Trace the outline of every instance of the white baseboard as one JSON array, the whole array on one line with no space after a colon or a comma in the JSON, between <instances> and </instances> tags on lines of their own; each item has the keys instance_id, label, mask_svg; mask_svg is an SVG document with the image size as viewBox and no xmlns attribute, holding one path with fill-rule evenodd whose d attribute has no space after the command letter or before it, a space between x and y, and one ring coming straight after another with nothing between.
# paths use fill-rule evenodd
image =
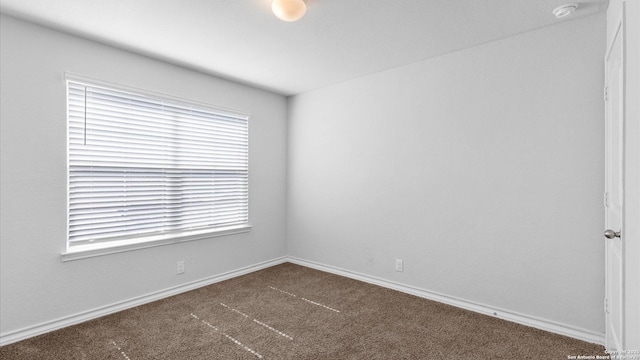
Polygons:
<instances>
[{"instance_id":1,"label":"white baseboard","mask_svg":"<svg viewBox=\"0 0 640 360\"><path fill-rule=\"evenodd\" d=\"M181 293L250 273L266 268L287 262L287 257L281 257L272 260L259 263L234 270L166 289L94 309L61 318L25 328L0 334L0 346L7 345L22 340L56 330L120 311L155 301Z\"/></svg>"},{"instance_id":2,"label":"white baseboard","mask_svg":"<svg viewBox=\"0 0 640 360\"><path fill-rule=\"evenodd\" d=\"M534 328L596 344L604 345L605 341L605 337L604 333L600 333L524 314L493 307L438 293L371 276L315 262L294 257L288 257L287 260L292 263L322 271L346 277L398 291L431 300L450 305L482 314L491 316Z\"/></svg>"},{"instance_id":3,"label":"white baseboard","mask_svg":"<svg viewBox=\"0 0 640 360\"><path fill-rule=\"evenodd\" d=\"M331 266L294 257L282 257L259 263L177 286L163 290L61 318L10 332L0 334L0 346L5 345L83 322L175 295L253 272L283 263L288 262L361 281L450 305L550 332L597 344L604 344L605 338L603 334L527 315L488 306L391 281Z\"/></svg>"}]
</instances>

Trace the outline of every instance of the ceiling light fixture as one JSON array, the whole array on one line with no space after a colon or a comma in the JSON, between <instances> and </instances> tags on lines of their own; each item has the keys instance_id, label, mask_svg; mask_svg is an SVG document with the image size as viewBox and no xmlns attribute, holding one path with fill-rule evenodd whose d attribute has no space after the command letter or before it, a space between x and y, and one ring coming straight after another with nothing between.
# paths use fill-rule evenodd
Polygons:
<instances>
[{"instance_id":1,"label":"ceiling light fixture","mask_svg":"<svg viewBox=\"0 0 640 360\"><path fill-rule=\"evenodd\" d=\"M555 17L559 19L570 15L571 14L578 8L578 4L574 3L570 3L572 4L567 4L560 6L556 8L552 11Z\"/></svg>"},{"instance_id":2,"label":"ceiling light fixture","mask_svg":"<svg viewBox=\"0 0 640 360\"><path fill-rule=\"evenodd\" d=\"M272 5L272 10L275 15L280 19L284 21L291 22L296 21L303 17L306 11L306 5L304 0L273 0Z\"/></svg>"}]
</instances>

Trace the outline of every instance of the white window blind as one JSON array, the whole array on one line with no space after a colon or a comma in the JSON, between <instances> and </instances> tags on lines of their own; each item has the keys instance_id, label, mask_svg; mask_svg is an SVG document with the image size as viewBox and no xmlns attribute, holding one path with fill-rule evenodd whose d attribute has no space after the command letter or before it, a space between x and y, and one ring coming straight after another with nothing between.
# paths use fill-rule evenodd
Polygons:
<instances>
[{"instance_id":1,"label":"white window blind","mask_svg":"<svg viewBox=\"0 0 640 360\"><path fill-rule=\"evenodd\" d=\"M68 247L130 239L139 240L152 239L158 235L182 234L209 229L216 231L248 223L248 116L207 108L203 106L72 81L68 82Z\"/></svg>"}]
</instances>

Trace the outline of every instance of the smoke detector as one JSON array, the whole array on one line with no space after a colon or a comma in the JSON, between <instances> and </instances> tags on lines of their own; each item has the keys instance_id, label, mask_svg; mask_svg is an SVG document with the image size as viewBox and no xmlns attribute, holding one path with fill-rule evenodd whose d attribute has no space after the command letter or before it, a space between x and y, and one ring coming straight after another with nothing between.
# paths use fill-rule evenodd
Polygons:
<instances>
[{"instance_id":1,"label":"smoke detector","mask_svg":"<svg viewBox=\"0 0 640 360\"><path fill-rule=\"evenodd\" d=\"M567 4L560 6L556 8L552 11L553 15L558 19L566 17L570 15L578 8L578 4L574 3L570 3L572 4Z\"/></svg>"}]
</instances>

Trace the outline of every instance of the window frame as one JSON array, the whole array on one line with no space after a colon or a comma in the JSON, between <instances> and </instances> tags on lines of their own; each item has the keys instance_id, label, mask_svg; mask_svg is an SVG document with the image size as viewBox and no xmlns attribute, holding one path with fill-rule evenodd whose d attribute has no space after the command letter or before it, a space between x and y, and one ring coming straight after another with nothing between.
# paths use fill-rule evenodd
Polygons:
<instances>
[{"instance_id":1,"label":"window frame","mask_svg":"<svg viewBox=\"0 0 640 360\"><path fill-rule=\"evenodd\" d=\"M80 259L153 247L243 233L249 232L252 227L250 220L250 203L249 178L247 178L247 222L238 225L191 230L162 234L156 234L148 236L100 241L89 244L72 245L70 238L70 180L71 176L69 128L70 124L69 105L69 82L76 83L139 95L195 106L224 114L232 114L246 118L247 124L247 136L249 136L249 122L250 116L248 112L187 99L167 94L99 80L80 75L66 72L65 77L65 102L66 108L65 117L66 139L66 222L65 251L60 255L63 262ZM248 162L250 144L248 140L247 145L247 176L249 176L249 160Z\"/></svg>"}]
</instances>

